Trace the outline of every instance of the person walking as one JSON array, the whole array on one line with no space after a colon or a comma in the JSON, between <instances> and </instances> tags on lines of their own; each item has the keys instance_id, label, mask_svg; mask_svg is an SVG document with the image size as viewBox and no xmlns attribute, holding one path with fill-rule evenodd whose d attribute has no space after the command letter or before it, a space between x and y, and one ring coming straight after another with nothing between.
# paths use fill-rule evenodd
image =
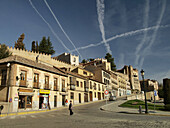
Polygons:
<instances>
[{"instance_id":1,"label":"person walking","mask_svg":"<svg viewBox=\"0 0 170 128\"><path fill-rule=\"evenodd\" d=\"M70 100L69 108L70 112L70 115L73 115L72 106L72 101Z\"/></svg>"}]
</instances>

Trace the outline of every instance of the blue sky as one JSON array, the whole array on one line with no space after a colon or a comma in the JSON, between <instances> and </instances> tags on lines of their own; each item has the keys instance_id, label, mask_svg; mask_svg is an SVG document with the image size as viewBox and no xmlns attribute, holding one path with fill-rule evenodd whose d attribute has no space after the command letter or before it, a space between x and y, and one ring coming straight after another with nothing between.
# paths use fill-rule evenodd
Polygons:
<instances>
[{"instance_id":1,"label":"blue sky","mask_svg":"<svg viewBox=\"0 0 170 128\"><path fill-rule=\"evenodd\" d=\"M38 41L40 42L43 36L50 37L56 53L55 55L58 55L64 52L72 52L72 54L79 55L80 59L95 58L103 58L107 52L110 52L114 58L118 69L122 68L125 65L131 65L139 70L144 69L145 71L145 78L159 80L161 83L163 78L170 78L170 70L169 66L170 60L170 19L170 0L0 0L0 42L13 47L15 42L22 33L25 33L25 37L24 42L26 46L26 49L30 50L32 41Z\"/></svg>"}]
</instances>

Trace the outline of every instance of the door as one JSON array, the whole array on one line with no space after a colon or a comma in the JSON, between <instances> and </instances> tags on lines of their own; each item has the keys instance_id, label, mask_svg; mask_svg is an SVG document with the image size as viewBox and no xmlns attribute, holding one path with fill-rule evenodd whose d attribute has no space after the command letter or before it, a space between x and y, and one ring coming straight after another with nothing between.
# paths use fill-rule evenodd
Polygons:
<instances>
[{"instance_id":1,"label":"door","mask_svg":"<svg viewBox=\"0 0 170 128\"><path fill-rule=\"evenodd\" d=\"M98 100L101 100L101 94L102 93L98 92Z\"/></svg>"},{"instance_id":2,"label":"door","mask_svg":"<svg viewBox=\"0 0 170 128\"><path fill-rule=\"evenodd\" d=\"M39 109L42 109L43 101L44 101L44 97L39 97Z\"/></svg>"},{"instance_id":3,"label":"door","mask_svg":"<svg viewBox=\"0 0 170 128\"><path fill-rule=\"evenodd\" d=\"M88 94L85 93L84 96L84 101L87 102L88 102Z\"/></svg>"},{"instance_id":4,"label":"door","mask_svg":"<svg viewBox=\"0 0 170 128\"><path fill-rule=\"evenodd\" d=\"M92 92L89 92L90 97L90 101L92 101Z\"/></svg>"},{"instance_id":5,"label":"door","mask_svg":"<svg viewBox=\"0 0 170 128\"><path fill-rule=\"evenodd\" d=\"M66 96L62 95L62 105L65 106L65 97Z\"/></svg>"},{"instance_id":6,"label":"door","mask_svg":"<svg viewBox=\"0 0 170 128\"><path fill-rule=\"evenodd\" d=\"M79 103L81 103L81 94L79 92Z\"/></svg>"},{"instance_id":7,"label":"door","mask_svg":"<svg viewBox=\"0 0 170 128\"><path fill-rule=\"evenodd\" d=\"M54 107L57 107L57 96L54 96Z\"/></svg>"}]
</instances>

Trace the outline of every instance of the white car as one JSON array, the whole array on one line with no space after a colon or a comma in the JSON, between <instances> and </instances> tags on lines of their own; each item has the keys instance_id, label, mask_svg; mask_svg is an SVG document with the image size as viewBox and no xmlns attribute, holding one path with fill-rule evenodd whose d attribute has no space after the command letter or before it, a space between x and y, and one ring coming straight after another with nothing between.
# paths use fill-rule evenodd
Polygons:
<instances>
[{"instance_id":1,"label":"white car","mask_svg":"<svg viewBox=\"0 0 170 128\"><path fill-rule=\"evenodd\" d=\"M115 101L116 100L116 96L110 96L109 101Z\"/></svg>"}]
</instances>

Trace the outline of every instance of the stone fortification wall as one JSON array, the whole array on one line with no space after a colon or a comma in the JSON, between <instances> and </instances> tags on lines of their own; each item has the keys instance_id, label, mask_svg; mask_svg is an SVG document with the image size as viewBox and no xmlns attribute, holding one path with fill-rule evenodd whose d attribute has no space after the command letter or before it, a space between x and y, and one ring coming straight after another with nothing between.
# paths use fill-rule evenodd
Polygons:
<instances>
[{"instance_id":1,"label":"stone fortification wall","mask_svg":"<svg viewBox=\"0 0 170 128\"><path fill-rule=\"evenodd\" d=\"M60 68L63 67L70 68L71 70L76 68L78 66L71 65L65 62L55 59L52 58L51 55L46 54L42 53L36 53L31 51L18 49L10 47L10 49L8 46L9 51L12 52L12 55L17 55L31 60L36 61L36 57L38 56L38 61L41 63L53 65Z\"/></svg>"}]
</instances>

